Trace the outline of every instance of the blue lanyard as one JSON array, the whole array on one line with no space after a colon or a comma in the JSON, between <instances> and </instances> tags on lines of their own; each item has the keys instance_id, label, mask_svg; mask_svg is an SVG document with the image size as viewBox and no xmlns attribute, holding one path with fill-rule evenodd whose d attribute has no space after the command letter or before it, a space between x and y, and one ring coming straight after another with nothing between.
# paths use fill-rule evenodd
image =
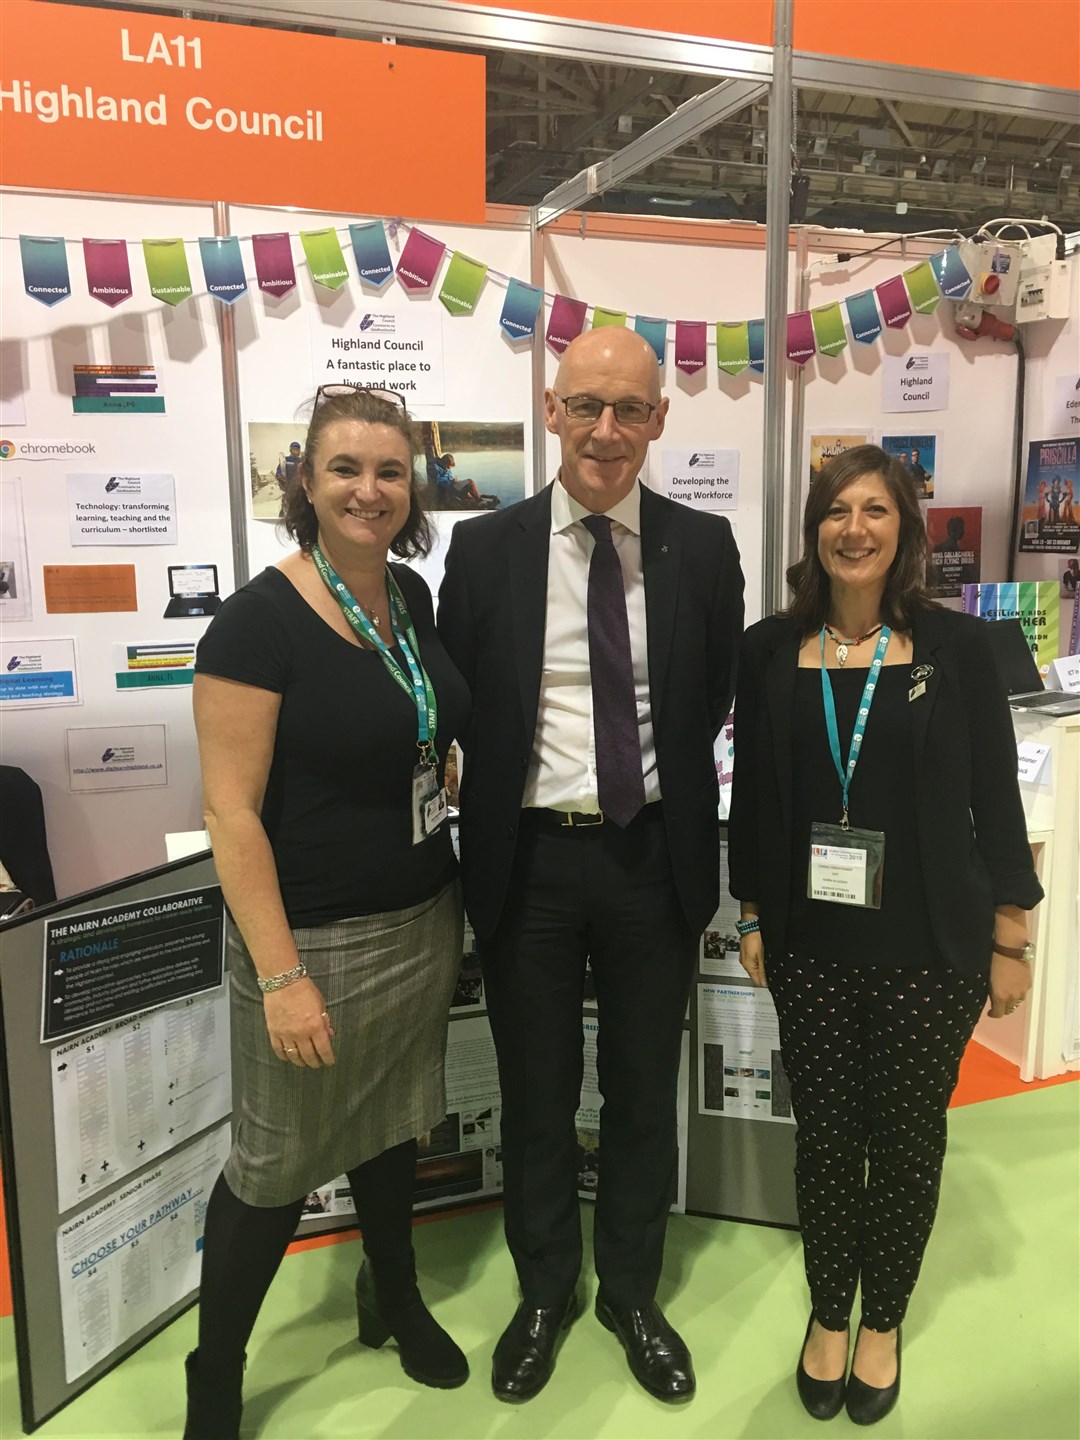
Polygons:
<instances>
[{"instance_id":1,"label":"blue lanyard","mask_svg":"<svg viewBox=\"0 0 1080 1440\"><path fill-rule=\"evenodd\" d=\"M851 739L846 770L842 763L834 697L831 680L825 664L825 628L821 629L821 670L823 699L829 742L833 760L843 790L843 811L840 824L844 830L849 828L848 814L850 785L857 765L865 730L879 675L891 635L891 628L883 625L864 688Z\"/></svg>"},{"instance_id":2,"label":"blue lanyard","mask_svg":"<svg viewBox=\"0 0 1080 1440\"><path fill-rule=\"evenodd\" d=\"M312 558L320 575L336 599L350 625L379 652L385 666L398 685L414 699L418 720L418 748L424 761L433 765L437 763L433 739L437 729L437 702L430 680L418 661L419 649L412 621L396 581L388 568L386 576L390 604L392 632L408 667L408 677L366 614L316 544L312 550Z\"/></svg>"}]
</instances>

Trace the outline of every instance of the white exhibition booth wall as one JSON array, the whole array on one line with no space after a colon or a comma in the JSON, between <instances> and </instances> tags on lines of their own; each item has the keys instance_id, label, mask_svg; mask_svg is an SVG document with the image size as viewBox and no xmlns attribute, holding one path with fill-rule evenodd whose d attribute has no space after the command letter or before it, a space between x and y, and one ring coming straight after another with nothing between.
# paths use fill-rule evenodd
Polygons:
<instances>
[{"instance_id":1,"label":"white exhibition booth wall","mask_svg":"<svg viewBox=\"0 0 1080 1440\"><path fill-rule=\"evenodd\" d=\"M7 642L75 637L81 704L5 710L2 761L25 769L42 788L58 894L69 895L165 862L165 833L201 829L201 801L189 686L120 692L115 683L114 645L197 641L208 621L165 619L168 565L216 563L222 596L233 589L219 304L204 292L196 238L214 233L211 208L11 192L5 193L2 254L5 316L4 398L25 391L25 423L5 430L10 441L64 440L93 443L93 456L44 460L4 459L0 479L18 482L24 511L33 618L5 626ZM498 206L484 228L420 222L426 232L492 267L473 316L452 317L431 291L418 299L393 278L379 291L359 284L345 226L357 218L236 206L229 210L230 231L240 236L286 230L293 236L297 289L282 298L259 293L246 243L249 291L234 307L244 452L250 423L292 424L320 381L327 333L351 327L368 311L423 309L442 319L445 403L414 408L419 420L523 423L526 494L546 483L557 467L557 451L549 436L547 473L534 477L531 347L509 342L498 325L506 276L530 280L530 239L526 214ZM810 433L938 433L935 503L983 509L982 579L1004 579L1012 498L1015 350L1007 343L957 340L948 301L868 346L851 342L837 358L814 356L805 368L801 487L805 487ZM600 305L667 319L742 319L763 314L765 286L764 230L743 225L665 226L622 217L607 230L605 216L588 216L583 233L565 223L544 235L545 289ZM739 451L738 506L730 512L746 572L748 622L762 613L762 377L751 371L732 379L718 370L711 340L705 370L691 378L675 371L671 324L664 380L671 404L666 432L649 459L647 480L660 485L663 449ZM68 475L171 474L175 479L176 544L73 546L69 535ZM164 727L168 774L132 788L72 791L68 755L71 733L97 727L113 747L129 727ZM837 272L815 263L868 239L814 230L810 235L810 306L842 298L898 274L944 242L904 241ZM73 415L73 364L153 364L165 402L164 415ZM139 609L131 613L46 613L43 565L135 565ZM1071 320L1027 326L1027 438L1045 438L1055 377L1077 369L1078 263L1072 257ZM911 420L881 408L884 358L916 352L948 356L949 408ZM73 296L48 309L22 292L18 234L67 236ZM81 236L126 237L135 295L114 311L88 296L82 274ZM186 239L195 297L172 309L149 296L139 241L162 235ZM351 279L337 292L313 284L297 234L340 225ZM248 519L250 573L278 560L286 550L272 521ZM1061 568L1057 557L1021 555L1016 562L1017 579L1054 578ZM422 568L437 589L446 532L459 517L440 516L440 546ZM401 226L389 246L395 263L407 230ZM545 348L547 382L552 383L558 358ZM789 307L796 289L792 252Z\"/></svg>"}]
</instances>

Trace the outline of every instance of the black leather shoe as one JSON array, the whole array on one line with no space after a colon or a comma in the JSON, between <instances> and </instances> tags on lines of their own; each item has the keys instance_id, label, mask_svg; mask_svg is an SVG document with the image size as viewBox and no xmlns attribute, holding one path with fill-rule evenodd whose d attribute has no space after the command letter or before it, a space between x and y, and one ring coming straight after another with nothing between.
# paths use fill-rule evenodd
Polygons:
<instances>
[{"instance_id":1,"label":"black leather shoe","mask_svg":"<svg viewBox=\"0 0 1080 1440\"><path fill-rule=\"evenodd\" d=\"M796 1374L798 1394L805 1409L814 1419L827 1420L834 1418L843 1407L845 1398L845 1378L843 1374L836 1380L822 1380L811 1377L804 1368L805 1349L810 1337L815 1318L812 1312L803 1342Z\"/></svg>"},{"instance_id":2,"label":"black leather shoe","mask_svg":"<svg viewBox=\"0 0 1080 1440\"><path fill-rule=\"evenodd\" d=\"M553 1373L558 1341L580 1313L580 1300L576 1291L564 1305L548 1307L530 1307L523 1301L496 1345L492 1366L492 1387L497 1398L510 1402L522 1402L530 1399L540 1392Z\"/></svg>"},{"instance_id":3,"label":"black leather shoe","mask_svg":"<svg viewBox=\"0 0 1080 1440\"><path fill-rule=\"evenodd\" d=\"M696 1384L690 1353L684 1341L667 1322L655 1301L636 1307L610 1303L599 1293L596 1302L596 1314L601 1324L616 1334L624 1348L631 1371L640 1384L654 1397L667 1402L684 1402L694 1395Z\"/></svg>"},{"instance_id":4,"label":"black leather shoe","mask_svg":"<svg viewBox=\"0 0 1080 1440\"><path fill-rule=\"evenodd\" d=\"M846 1393L846 1406L849 1419L858 1425L871 1425L885 1417L892 1409L897 1401L900 1389L901 1339L901 1330L898 1326L896 1338L896 1351L897 1373L893 1383L885 1387L874 1387L863 1382L852 1370L849 1376Z\"/></svg>"}]
</instances>

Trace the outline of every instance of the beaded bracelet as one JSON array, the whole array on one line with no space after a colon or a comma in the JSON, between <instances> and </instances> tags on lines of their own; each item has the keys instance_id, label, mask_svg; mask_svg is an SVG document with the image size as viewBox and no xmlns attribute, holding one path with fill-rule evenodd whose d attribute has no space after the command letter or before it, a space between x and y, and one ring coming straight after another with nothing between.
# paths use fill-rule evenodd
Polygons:
<instances>
[{"instance_id":1,"label":"beaded bracelet","mask_svg":"<svg viewBox=\"0 0 1080 1440\"><path fill-rule=\"evenodd\" d=\"M741 938L751 934L760 931L760 922L758 918L754 918L746 920L739 920L735 922L736 929Z\"/></svg>"}]
</instances>

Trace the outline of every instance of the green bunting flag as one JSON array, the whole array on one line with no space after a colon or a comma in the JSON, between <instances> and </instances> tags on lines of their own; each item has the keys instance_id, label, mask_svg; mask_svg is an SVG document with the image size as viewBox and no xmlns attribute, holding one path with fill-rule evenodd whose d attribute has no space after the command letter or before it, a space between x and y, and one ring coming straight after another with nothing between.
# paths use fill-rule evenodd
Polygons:
<instances>
[{"instance_id":1,"label":"green bunting flag","mask_svg":"<svg viewBox=\"0 0 1080 1440\"><path fill-rule=\"evenodd\" d=\"M609 326L625 326L627 318L627 313L623 311L618 311L599 306L594 306L592 326L593 329Z\"/></svg>"},{"instance_id":2,"label":"green bunting flag","mask_svg":"<svg viewBox=\"0 0 1080 1440\"><path fill-rule=\"evenodd\" d=\"M488 266L469 257L460 252L453 253L438 297L452 316L472 315L487 274Z\"/></svg>"},{"instance_id":3,"label":"green bunting flag","mask_svg":"<svg viewBox=\"0 0 1080 1440\"><path fill-rule=\"evenodd\" d=\"M925 260L904 272L904 279L912 305L918 313L928 314L934 311L942 298L934 271L929 260Z\"/></svg>"},{"instance_id":4,"label":"green bunting flag","mask_svg":"<svg viewBox=\"0 0 1080 1440\"><path fill-rule=\"evenodd\" d=\"M810 310L816 346L820 354L834 356L840 353L846 348L848 342L839 301Z\"/></svg>"},{"instance_id":5,"label":"green bunting flag","mask_svg":"<svg viewBox=\"0 0 1080 1440\"><path fill-rule=\"evenodd\" d=\"M340 289L348 280L348 271L338 235L334 228L301 232L300 236L311 276L314 282L332 290Z\"/></svg>"},{"instance_id":6,"label":"green bunting flag","mask_svg":"<svg viewBox=\"0 0 1080 1440\"><path fill-rule=\"evenodd\" d=\"M157 299L174 306L191 297L193 293L185 247L182 238L168 239L145 239L142 243L144 256L151 293Z\"/></svg>"},{"instance_id":7,"label":"green bunting flag","mask_svg":"<svg viewBox=\"0 0 1080 1440\"><path fill-rule=\"evenodd\" d=\"M717 362L720 369L730 376L737 376L748 368L750 364L748 322L719 322L716 326L716 340Z\"/></svg>"}]
</instances>

